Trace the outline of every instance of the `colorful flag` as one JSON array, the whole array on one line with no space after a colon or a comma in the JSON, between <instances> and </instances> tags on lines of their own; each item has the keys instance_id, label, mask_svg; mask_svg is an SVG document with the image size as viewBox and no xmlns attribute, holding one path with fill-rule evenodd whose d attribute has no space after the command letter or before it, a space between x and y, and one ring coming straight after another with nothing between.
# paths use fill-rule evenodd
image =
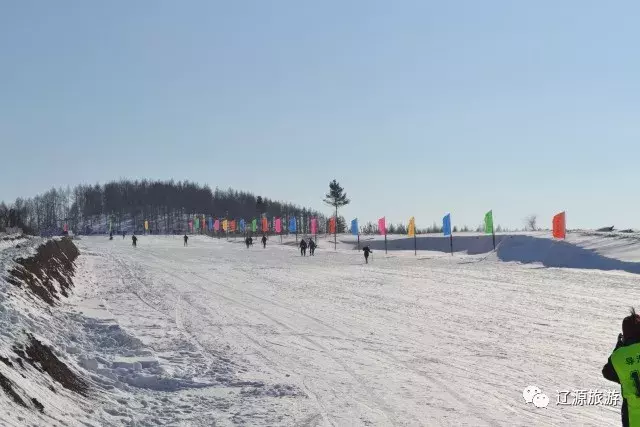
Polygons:
<instances>
[{"instance_id":1,"label":"colorful flag","mask_svg":"<svg viewBox=\"0 0 640 427\"><path fill-rule=\"evenodd\" d=\"M553 237L559 239L566 239L566 216L564 211L559 213L553 217Z\"/></svg>"},{"instance_id":2,"label":"colorful flag","mask_svg":"<svg viewBox=\"0 0 640 427\"><path fill-rule=\"evenodd\" d=\"M193 225L192 220L189 220L188 223L188 227L190 231L193 231Z\"/></svg>"},{"instance_id":3,"label":"colorful flag","mask_svg":"<svg viewBox=\"0 0 640 427\"><path fill-rule=\"evenodd\" d=\"M315 217L311 219L311 234L317 234L318 225L317 224L317 217L316 219Z\"/></svg>"},{"instance_id":4,"label":"colorful flag","mask_svg":"<svg viewBox=\"0 0 640 427\"><path fill-rule=\"evenodd\" d=\"M416 218L412 217L409 219L408 232L408 236L410 237L414 237L416 233L415 228L415 219Z\"/></svg>"},{"instance_id":5,"label":"colorful flag","mask_svg":"<svg viewBox=\"0 0 640 427\"><path fill-rule=\"evenodd\" d=\"M63 231L66 232L68 232L68 225L66 222L63 227Z\"/></svg>"},{"instance_id":6,"label":"colorful flag","mask_svg":"<svg viewBox=\"0 0 640 427\"><path fill-rule=\"evenodd\" d=\"M451 234L451 220L450 215L448 212L443 218L443 232L444 236L450 236Z\"/></svg>"},{"instance_id":7,"label":"colorful flag","mask_svg":"<svg viewBox=\"0 0 640 427\"><path fill-rule=\"evenodd\" d=\"M275 230L277 233L281 233L282 229L281 224L281 218L276 218L275 221Z\"/></svg>"},{"instance_id":8,"label":"colorful flag","mask_svg":"<svg viewBox=\"0 0 640 427\"><path fill-rule=\"evenodd\" d=\"M297 232L297 222L295 217L291 217L289 221L289 232L293 233Z\"/></svg>"},{"instance_id":9,"label":"colorful flag","mask_svg":"<svg viewBox=\"0 0 640 427\"><path fill-rule=\"evenodd\" d=\"M240 223L240 230L241 232L245 232L246 227L245 220L243 219L241 219L239 225Z\"/></svg>"},{"instance_id":10,"label":"colorful flag","mask_svg":"<svg viewBox=\"0 0 640 427\"><path fill-rule=\"evenodd\" d=\"M263 217L262 220L262 231L264 232L268 232L269 228L268 219L265 217Z\"/></svg>"},{"instance_id":11,"label":"colorful flag","mask_svg":"<svg viewBox=\"0 0 640 427\"><path fill-rule=\"evenodd\" d=\"M492 211L490 210L485 214L484 221L484 225L485 233L488 234L493 234L494 232L493 222Z\"/></svg>"},{"instance_id":12,"label":"colorful flag","mask_svg":"<svg viewBox=\"0 0 640 427\"><path fill-rule=\"evenodd\" d=\"M252 232L256 232L257 230L257 219L254 218L252 221Z\"/></svg>"},{"instance_id":13,"label":"colorful flag","mask_svg":"<svg viewBox=\"0 0 640 427\"><path fill-rule=\"evenodd\" d=\"M213 229L213 218L211 217L209 217L209 220L208 227L210 231Z\"/></svg>"},{"instance_id":14,"label":"colorful flag","mask_svg":"<svg viewBox=\"0 0 640 427\"><path fill-rule=\"evenodd\" d=\"M332 234L336 233L336 221L335 217L331 217L329 224L329 233Z\"/></svg>"},{"instance_id":15,"label":"colorful flag","mask_svg":"<svg viewBox=\"0 0 640 427\"><path fill-rule=\"evenodd\" d=\"M235 220L231 220L230 223L230 231L235 232L236 230L236 222Z\"/></svg>"},{"instance_id":16,"label":"colorful flag","mask_svg":"<svg viewBox=\"0 0 640 427\"><path fill-rule=\"evenodd\" d=\"M379 234L384 235L388 234L387 233L386 226L386 221L385 217L383 217L378 220L378 228Z\"/></svg>"},{"instance_id":17,"label":"colorful flag","mask_svg":"<svg viewBox=\"0 0 640 427\"><path fill-rule=\"evenodd\" d=\"M222 227L223 231L227 231L228 229L228 220L226 219L224 219L222 223Z\"/></svg>"},{"instance_id":18,"label":"colorful flag","mask_svg":"<svg viewBox=\"0 0 640 427\"><path fill-rule=\"evenodd\" d=\"M351 221L351 231L352 235L358 235L359 233L358 221L357 218Z\"/></svg>"},{"instance_id":19,"label":"colorful flag","mask_svg":"<svg viewBox=\"0 0 640 427\"><path fill-rule=\"evenodd\" d=\"M219 219L215 219L213 228L217 233L220 229L220 221Z\"/></svg>"},{"instance_id":20,"label":"colorful flag","mask_svg":"<svg viewBox=\"0 0 640 427\"><path fill-rule=\"evenodd\" d=\"M148 230L148 222L146 219L144 222L144 226L145 230Z\"/></svg>"},{"instance_id":21,"label":"colorful flag","mask_svg":"<svg viewBox=\"0 0 640 427\"><path fill-rule=\"evenodd\" d=\"M199 230L200 226L199 221L199 217L195 217L195 230Z\"/></svg>"}]
</instances>

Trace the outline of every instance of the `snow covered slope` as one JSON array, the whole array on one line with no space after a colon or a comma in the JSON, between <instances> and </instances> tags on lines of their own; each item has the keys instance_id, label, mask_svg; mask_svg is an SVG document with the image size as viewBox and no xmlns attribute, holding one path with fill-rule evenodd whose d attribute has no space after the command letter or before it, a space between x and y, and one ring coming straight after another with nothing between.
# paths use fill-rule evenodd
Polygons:
<instances>
[{"instance_id":1,"label":"snow covered slope","mask_svg":"<svg viewBox=\"0 0 640 427\"><path fill-rule=\"evenodd\" d=\"M618 425L620 406L583 406L557 405L557 390L595 390L616 392L618 386L603 379L600 371L614 345L627 305L640 300L636 273L589 268L587 264L600 258L583 257L581 269L543 268L552 240L525 235L504 240L505 254L432 252L414 253L375 251L367 266L346 236L335 253L331 242L321 238L316 257L301 257L292 239L271 238L266 249L256 245L249 249L238 241L193 236L185 248L179 236L141 236L135 249L129 240L86 237L78 242L81 254L76 263L74 295L51 310L25 300L23 307L2 302L16 318L15 324L47 338L59 357L89 385L89 398L65 390L47 391L52 381L29 367L25 379L14 375L11 379L37 397L45 409L23 410L0 392L9 425L154 425L286 425L332 426L355 425L493 426ZM538 408L524 402L522 390L535 384L551 398L548 408ZM605 244L580 239L570 250L604 249ZM1 335L2 346L13 340ZM516 262L503 262L510 253Z\"/></svg>"}]
</instances>

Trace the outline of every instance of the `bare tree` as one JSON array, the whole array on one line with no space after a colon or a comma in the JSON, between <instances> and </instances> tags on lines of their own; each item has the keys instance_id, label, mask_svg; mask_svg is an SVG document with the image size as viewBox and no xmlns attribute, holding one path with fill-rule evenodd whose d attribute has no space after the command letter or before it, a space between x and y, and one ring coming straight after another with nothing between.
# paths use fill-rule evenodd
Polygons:
<instances>
[{"instance_id":1,"label":"bare tree","mask_svg":"<svg viewBox=\"0 0 640 427\"><path fill-rule=\"evenodd\" d=\"M537 215L535 214L531 214L525 218L525 230L528 231L535 231L538 229L537 224Z\"/></svg>"}]
</instances>

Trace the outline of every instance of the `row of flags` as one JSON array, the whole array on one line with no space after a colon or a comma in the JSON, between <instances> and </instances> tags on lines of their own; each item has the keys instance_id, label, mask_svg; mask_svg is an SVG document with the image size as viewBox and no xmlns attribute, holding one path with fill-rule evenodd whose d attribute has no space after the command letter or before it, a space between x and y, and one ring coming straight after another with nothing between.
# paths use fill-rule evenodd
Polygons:
<instances>
[{"instance_id":1,"label":"row of flags","mask_svg":"<svg viewBox=\"0 0 640 427\"><path fill-rule=\"evenodd\" d=\"M563 239L566 237L566 213L563 211L554 216L552 222L553 227L552 232L554 238ZM495 234L492 209L484 215L484 232L487 234ZM452 236L451 218L451 214L447 213L443 218L442 223L442 231L444 236ZM386 218L383 217L378 220L378 233L382 235L387 235ZM416 236L415 218L410 217L407 233L410 238ZM356 235L360 234L358 223L358 218L352 220L350 230L351 234ZM334 217L330 223L330 233L334 233L335 223ZM334 228L331 228L332 223Z\"/></svg>"},{"instance_id":2,"label":"row of flags","mask_svg":"<svg viewBox=\"0 0 640 427\"><path fill-rule=\"evenodd\" d=\"M295 234L298 230L297 217L290 217L287 225L286 219L274 216L271 227L268 218L264 217L259 219L255 218L248 222L243 219L238 220L220 219L215 219L211 217L205 219L205 216L198 216L188 220L188 227L190 231L206 230L218 232L222 231L227 232L243 232L247 231L258 232L268 232L271 228L277 233L281 233L286 230ZM315 217L309 219L309 227L312 234L318 234L318 221ZM145 231L147 228L147 221L145 221Z\"/></svg>"}]
</instances>

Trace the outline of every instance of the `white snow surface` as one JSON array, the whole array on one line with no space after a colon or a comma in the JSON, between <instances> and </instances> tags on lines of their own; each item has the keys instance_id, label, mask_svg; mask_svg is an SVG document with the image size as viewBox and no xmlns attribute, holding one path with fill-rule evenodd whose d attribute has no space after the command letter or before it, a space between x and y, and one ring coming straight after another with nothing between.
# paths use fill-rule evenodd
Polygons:
<instances>
[{"instance_id":1,"label":"white snow surface","mask_svg":"<svg viewBox=\"0 0 640 427\"><path fill-rule=\"evenodd\" d=\"M494 426L619 425L620 406L557 406L558 390L619 390L619 386L602 378L601 370L615 344L621 321L630 305L640 300L635 261L640 243L593 233L572 233L565 242L556 242L539 233L506 235L494 253L488 236L472 236L451 255L430 240L423 243L433 249L413 255L413 241L385 255L378 239L368 266L350 236L341 236L335 253L332 240L321 239L315 257L301 257L292 238L271 237L265 250L258 243L248 250L241 241L192 236L184 248L181 236L140 236L136 249L129 238L84 237L76 243L80 249L73 297L50 311L4 286L0 301L1 353L22 327L34 330L64 353L60 356L89 381L94 392L90 398L80 398L59 388L57 395L48 391L37 377L11 378L34 392L45 407L45 415L15 406L0 392L3 415L0 425L264 425L349 426L353 425ZM551 398L547 409L525 403L522 392L530 384L538 387Z\"/></svg>"}]
</instances>

